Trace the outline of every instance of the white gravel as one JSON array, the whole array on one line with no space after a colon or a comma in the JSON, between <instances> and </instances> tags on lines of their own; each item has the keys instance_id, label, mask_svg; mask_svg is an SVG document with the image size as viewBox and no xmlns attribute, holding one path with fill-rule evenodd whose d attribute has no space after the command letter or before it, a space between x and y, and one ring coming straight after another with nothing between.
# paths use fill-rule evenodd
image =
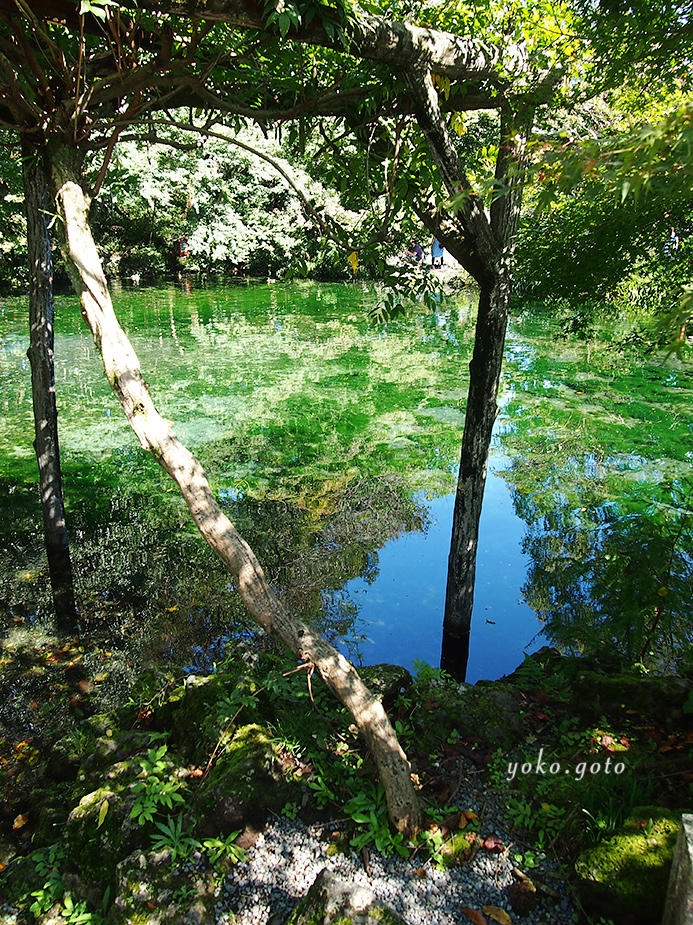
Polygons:
<instances>
[{"instance_id":1,"label":"white gravel","mask_svg":"<svg viewBox=\"0 0 693 925\"><path fill-rule=\"evenodd\" d=\"M481 848L471 863L440 870L431 863L423 849L408 860L397 856L384 856L374 850L369 851L367 873L361 852L328 854L331 834L340 824L330 823L308 826L298 820L276 819L270 822L249 851L248 859L235 867L220 889L215 912L216 925L280 925L313 883L319 872L325 868L346 881L369 888L378 898L391 906L411 925L459 925L469 921L462 911L465 907L480 910L484 904L506 910L513 923L523 922L529 925L573 925L576 909L557 864L544 857L539 867L526 873L542 879L558 896L543 895L531 914L520 918L508 902L508 889L514 881L512 855L524 848L502 820L503 808L495 796L472 782L456 799L457 804L477 813L483 819L480 835L497 834L511 850L498 853Z\"/></svg>"}]
</instances>

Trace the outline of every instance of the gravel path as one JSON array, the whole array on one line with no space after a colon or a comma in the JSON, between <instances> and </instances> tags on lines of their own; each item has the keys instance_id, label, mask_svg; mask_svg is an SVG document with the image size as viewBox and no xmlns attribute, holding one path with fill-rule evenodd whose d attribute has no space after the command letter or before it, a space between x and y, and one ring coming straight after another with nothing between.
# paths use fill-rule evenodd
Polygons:
<instances>
[{"instance_id":1,"label":"gravel path","mask_svg":"<svg viewBox=\"0 0 693 925\"><path fill-rule=\"evenodd\" d=\"M470 768L469 782L456 799L457 804L477 813L483 821L480 832L483 839L490 834L498 835L506 846L515 845L511 852L492 852L481 848L470 863L441 870L432 865L423 852L410 859L382 855L374 850L369 852L367 872L361 853L328 853L331 834L339 824L331 823L309 826L297 820L276 819L267 826L249 852L248 860L235 866L219 891L215 918L217 925L281 925L324 867L344 880L367 887L381 900L392 906L411 925L462 925L469 920L462 911L465 907L480 910L484 904L507 910L513 923L523 922L529 925L572 925L576 910L557 865L544 857L539 867L527 872L548 885L553 895L543 894L531 914L521 917L511 909L507 890L515 881L511 855L522 848L503 820L503 809L496 796L470 777L475 772Z\"/></svg>"}]
</instances>

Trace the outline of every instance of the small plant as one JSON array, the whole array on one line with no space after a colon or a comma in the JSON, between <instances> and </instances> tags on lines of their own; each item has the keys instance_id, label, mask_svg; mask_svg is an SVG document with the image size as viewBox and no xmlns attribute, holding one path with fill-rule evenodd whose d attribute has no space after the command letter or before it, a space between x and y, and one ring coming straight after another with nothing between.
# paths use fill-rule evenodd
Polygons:
<instances>
[{"instance_id":1,"label":"small plant","mask_svg":"<svg viewBox=\"0 0 693 925\"><path fill-rule=\"evenodd\" d=\"M242 710L246 707L250 707L256 703L256 695L244 688L239 686L232 691L229 696L220 701L217 706L217 721L219 726L226 726L234 722Z\"/></svg>"},{"instance_id":2,"label":"small plant","mask_svg":"<svg viewBox=\"0 0 693 925\"><path fill-rule=\"evenodd\" d=\"M202 846L207 853L211 864L214 864L223 856L233 864L239 863L247 858L247 850L233 843L240 833L240 830L235 830L224 839L214 838L203 839Z\"/></svg>"},{"instance_id":3,"label":"small plant","mask_svg":"<svg viewBox=\"0 0 693 925\"><path fill-rule=\"evenodd\" d=\"M401 833L393 834L390 829L383 786L369 783L366 789L362 790L351 798L345 808L355 823L361 827L351 839L349 843L359 851L371 843L380 851L384 853L396 852L403 857L409 857L409 852Z\"/></svg>"},{"instance_id":4,"label":"small plant","mask_svg":"<svg viewBox=\"0 0 693 925\"><path fill-rule=\"evenodd\" d=\"M146 758L141 759L142 775L143 779L136 782L131 790L137 796L129 817L137 819L140 825L153 821L154 815L164 807L172 810L174 803L183 803L184 799L180 791L181 783L177 779L169 780L162 780L163 775L168 771L167 765L163 758L167 751L167 745L162 745L158 748L149 750Z\"/></svg>"},{"instance_id":5,"label":"small plant","mask_svg":"<svg viewBox=\"0 0 693 925\"><path fill-rule=\"evenodd\" d=\"M312 790L316 800L320 808L324 808L329 803L333 803L337 802L337 798L332 790L329 786L325 778L321 773L317 773L314 778L308 781L308 787Z\"/></svg>"},{"instance_id":6,"label":"small plant","mask_svg":"<svg viewBox=\"0 0 693 925\"><path fill-rule=\"evenodd\" d=\"M522 869L531 869L537 867L539 864L539 857L536 852L529 850L523 853L517 853L513 855L513 859L516 865Z\"/></svg>"},{"instance_id":7,"label":"small plant","mask_svg":"<svg viewBox=\"0 0 693 925\"><path fill-rule=\"evenodd\" d=\"M194 838L186 834L183 828L182 813L175 820L169 815L166 822L156 822L155 824L159 832L152 835L152 847L154 851L171 850L171 864L175 863L179 859L185 859L196 850L202 849L202 844Z\"/></svg>"},{"instance_id":8,"label":"small plant","mask_svg":"<svg viewBox=\"0 0 693 925\"><path fill-rule=\"evenodd\" d=\"M28 909L37 919L44 915L57 903L60 907L60 918L68 925L102 925L104 920L99 913L88 911L86 902L75 903L70 893L66 893L63 879L59 869L66 856L64 848L57 843L37 852L33 856L35 870L40 877L45 878L45 882L41 888L32 892L33 901ZM108 903L108 895L104 899L104 907Z\"/></svg>"},{"instance_id":9,"label":"small plant","mask_svg":"<svg viewBox=\"0 0 693 925\"><path fill-rule=\"evenodd\" d=\"M282 809L282 814L290 820L294 820L297 817L299 809L296 803L292 803L287 801Z\"/></svg>"},{"instance_id":10,"label":"small plant","mask_svg":"<svg viewBox=\"0 0 693 925\"><path fill-rule=\"evenodd\" d=\"M395 732L399 740L403 745L405 749L409 749L413 743L415 738L415 729L409 724L397 719L394 724Z\"/></svg>"},{"instance_id":11,"label":"small plant","mask_svg":"<svg viewBox=\"0 0 693 925\"><path fill-rule=\"evenodd\" d=\"M443 669L433 667L424 661L414 659L412 663L412 667L415 674L417 682L426 682L435 679L440 680L446 683L454 683L454 680L450 674Z\"/></svg>"},{"instance_id":12,"label":"small plant","mask_svg":"<svg viewBox=\"0 0 693 925\"><path fill-rule=\"evenodd\" d=\"M561 830L566 808L544 802L536 809L523 798L510 797L506 804L510 817L517 828L521 828L531 834L537 848L542 849L556 838Z\"/></svg>"}]
</instances>

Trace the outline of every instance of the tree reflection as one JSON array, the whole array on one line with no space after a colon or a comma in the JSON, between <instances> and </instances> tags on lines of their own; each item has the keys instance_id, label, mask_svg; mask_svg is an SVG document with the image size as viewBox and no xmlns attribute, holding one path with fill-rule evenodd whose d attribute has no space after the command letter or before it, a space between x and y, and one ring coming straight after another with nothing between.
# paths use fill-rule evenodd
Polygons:
<instances>
[{"instance_id":1,"label":"tree reflection","mask_svg":"<svg viewBox=\"0 0 693 925\"><path fill-rule=\"evenodd\" d=\"M532 558L523 594L544 624L544 633L559 649L598 657L605 662L624 667L638 665L665 670L682 669L693 661L692 630L689 617L693 604L693 520L692 516L693 483L685 481L634 482L631 476L616 473L616 460L604 467L605 478L600 481L590 477L589 460L583 459L582 474L574 457L559 470L539 466L536 457L517 460L509 478L516 483L515 500L517 512L529 524L523 550ZM548 490L548 481L554 481L554 490Z\"/></svg>"}]
</instances>

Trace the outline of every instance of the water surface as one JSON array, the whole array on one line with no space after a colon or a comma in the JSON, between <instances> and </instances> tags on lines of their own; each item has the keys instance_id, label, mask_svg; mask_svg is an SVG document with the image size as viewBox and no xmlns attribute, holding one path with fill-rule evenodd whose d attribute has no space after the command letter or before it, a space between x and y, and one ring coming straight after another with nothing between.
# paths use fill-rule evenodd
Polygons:
<instances>
[{"instance_id":1,"label":"water surface","mask_svg":"<svg viewBox=\"0 0 693 925\"><path fill-rule=\"evenodd\" d=\"M439 664L448 549L473 326L472 294L449 300L433 315L422 309L387 325L370 325L366 312L381 296L373 286L283 285L268 286L125 288L115 292L116 309L141 359L143 373L159 409L201 459L219 498L262 560L272 583L296 613L314 622L357 663ZM625 646L627 656L676 664L687 647L690 573L689 487L693 385L685 367L617 355L604 346L557 339L549 319L524 315L511 326L482 522L468 679L495 678L511 671L526 653L549 641L571 651L606 651ZM152 660L208 672L233 645L256 645L256 632L240 606L233 584L198 536L171 482L140 449L111 393L74 299L61 296L57 306L56 372L66 495L85 636L95 641L84 658L116 684ZM51 633L35 481L25 299L0 302L0 496L2 500L0 595L5 651Z\"/></svg>"}]
</instances>

